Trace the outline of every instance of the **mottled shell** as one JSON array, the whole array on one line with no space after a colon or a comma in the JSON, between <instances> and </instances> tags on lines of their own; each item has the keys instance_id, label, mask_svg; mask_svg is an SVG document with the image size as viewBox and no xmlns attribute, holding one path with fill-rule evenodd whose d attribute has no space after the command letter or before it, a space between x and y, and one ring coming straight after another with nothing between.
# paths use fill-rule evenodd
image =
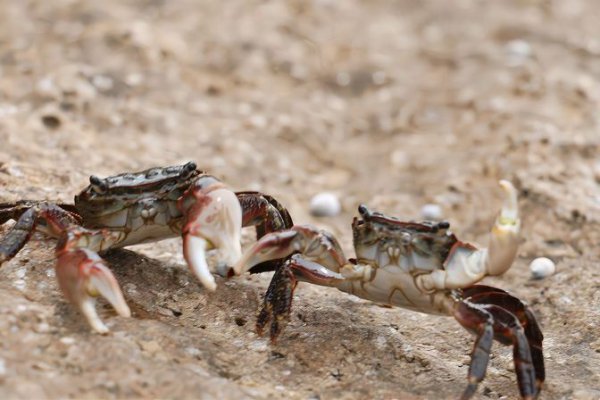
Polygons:
<instances>
[{"instance_id":1,"label":"mottled shell","mask_svg":"<svg viewBox=\"0 0 600 400\"><path fill-rule=\"evenodd\" d=\"M371 211L364 204L358 208L362 218L355 218L353 222L353 233L354 245L359 263L382 267L391 262L397 265L405 267L407 271L441 269L453 246L457 241L455 235L448 231L449 222L403 222L395 218Z\"/></svg>"}]
</instances>

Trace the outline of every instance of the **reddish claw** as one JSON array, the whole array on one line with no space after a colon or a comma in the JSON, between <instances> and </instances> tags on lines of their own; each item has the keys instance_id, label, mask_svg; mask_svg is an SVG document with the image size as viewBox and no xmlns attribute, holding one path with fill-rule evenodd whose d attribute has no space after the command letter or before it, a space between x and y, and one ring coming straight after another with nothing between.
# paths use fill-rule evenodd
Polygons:
<instances>
[{"instance_id":1,"label":"reddish claw","mask_svg":"<svg viewBox=\"0 0 600 400\"><path fill-rule=\"evenodd\" d=\"M184 256L192 271L207 289L212 291L216 290L216 283L206 261L206 251L216 247L219 251L219 262L216 272L223 276L234 275L231 270L241 257L241 244L240 239L242 223L242 211L236 195L223 184L211 176L205 176L197 181L178 202L178 206L184 215L184 225L182 231Z\"/></svg>"},{"instance_id":2,"label":"reddish claw","mask_svg":"<svg viewBox=\"0 0 600 400\"><path fill-rule=\"evenodd\" d=\"M76 227L72 232L67 232L56 250L57 259L56 272L59 285L66 298L80 310L94 330L100 333L105 333L109 330L99 317L95 308L95 297L102 296L111 304L118 314L124 317L128 317L132 314L125 301L120 288L114 276L97 253L87 248L78 248L78 243L81 239L85 229ZM102 232L85 231L86 239L92 237L101 237Z\"/></svg>"}]
</instances>

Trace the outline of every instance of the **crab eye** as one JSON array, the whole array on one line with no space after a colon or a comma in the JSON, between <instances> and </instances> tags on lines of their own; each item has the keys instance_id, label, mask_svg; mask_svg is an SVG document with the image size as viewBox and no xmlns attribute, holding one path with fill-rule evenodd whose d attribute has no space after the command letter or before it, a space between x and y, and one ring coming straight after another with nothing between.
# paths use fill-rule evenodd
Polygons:
<instances>
[{"instance_id":1,"label":"crab eye","mask_svg":"<svg viewBox=\"0 0 600 400\"><path fill-rule=\"evenodd\" d=\"M437 224L437 227L442 230L448 229L450 227L450 223L447 221L442 221Z\"/></svg>"},{"instance_id":2,"label":"crab eye","mask_svg":"<svg viewBox=\"0 0 600 400\"><path fill-rule=\"evenodd\" d=\"M104 193L108 190L108 186L105 180L93 175L91 175L89 179L91 186L92 190L97 193L99 194L103 194Z\"/></svg>"},{"instance_id":3,"label":"crab eye","mask_svg":"<svg viewBox=\"0 0 600 400\"><path fill-rule=\"evenodd\" d=\"M360 215L364 218L368 218L371 214L371 211L368 209L366 205L362 204L360 204L358 208L358 211Z\"/></svg>"},{"instance_id":4,"label":"crab eye","mask_svg":"<svg viewBox=\"0 0 600 400\"><path fill-rule=\"evenodd\" d=\"M196 170L197 166L195 162L191 161L182 166L182 174L188 174Z\"/></svg>"}]
</instances>

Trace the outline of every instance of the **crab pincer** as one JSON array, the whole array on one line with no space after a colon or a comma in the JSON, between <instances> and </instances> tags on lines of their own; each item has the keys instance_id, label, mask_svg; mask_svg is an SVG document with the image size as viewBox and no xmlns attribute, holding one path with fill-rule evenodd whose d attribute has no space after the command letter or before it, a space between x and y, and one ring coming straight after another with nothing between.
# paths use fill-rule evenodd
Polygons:
<instances>
[{"instance_id":1,"label":"crab pincer","mask_svg":"<svg viewBox=\"0 0 600 400\"><path fill-rule=\"evenodd\" d=\"M216 283L206 260L206 251L215 248L219 250L218 261L215 272L222 276L230 276L239 273L234 268L241 256L241 246L242 210L238 199L235 193L227 189L225 185L212 176L206 175L197 180L186 192L178 202L178 206L184 217L184 222L182 230L184 256L191 270L194 274L208 290L212 291L216 290Z\"/></svg>"},{"instance_id":2,"label":"crab pincer","mask_svg":"<svg viewBox=\"0 0 600 400\"><path fill-rule=\"evenodd\" d=\"M339 271L342 266L346 263L341 247L335 238L327 232L318 229L310 225L296 225L287 230L271 233L264 236L248 249L240 260L235 268L242 272L248 270L254 266L263 262L275 259L284 259L293 254L299 252L303 254L305 258L319 263L334 271Z\"/></svg>"},{"instance_id":3,"label":"crab pincer","mask_svg":"<svg viewBox=\"0 0 600 400\"><path fill-rule=\"evenodd\" d=\"M114 276L104 262L96 252L84 247L80 247L81 231L86 231L86 240L92 237L99 237L106 232L84 230L84 228L76 228L65 233L57 247L56 253L57 257L56 274L59 285L66 298L80 310L92 328L99 333L107 333L109 330L99 317L95 308L95 297L102 296L109 302L120 316L128 317L132 314L125 301L121 290Z\"/></svg>"}]
</instances>

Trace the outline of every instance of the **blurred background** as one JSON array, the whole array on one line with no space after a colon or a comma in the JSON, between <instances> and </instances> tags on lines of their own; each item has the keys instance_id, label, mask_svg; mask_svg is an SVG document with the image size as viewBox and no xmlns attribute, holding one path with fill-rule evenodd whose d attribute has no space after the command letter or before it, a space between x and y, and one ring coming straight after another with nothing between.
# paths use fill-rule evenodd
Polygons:
<instances>
[{"instance_id":1,"label":"blurred background","mask_svg":"<svg viewBox=\"0 0 600 400\"><path fill-rule=\"evenodd\" d=\"M514 293L534 307L546 336L547 378L543 399L600 399L600 302L598 262L600 255L600 131L600 4L592 0L420 1L415 0L163 1L0 0L0 203L26 198L71 201L92 174L103 176L192 160L237 190L261 190L286 205L297 223L312 223L335 233L350 258L353 254L350 224L359 203L407 220L434 215L449 221L460 239L484 244L501 202L497 180L510 179L520 189L524 236L517 262L505 276L485 281ZM275 347L253 333L255 315L271 274L220 281L217 293L207 294L186 270L178 239L108 255L135 318L121 319L105 306L103 314L114 334L103 337L90 333L82 318L62 299L54 279L52 243L35 239L15 259L0 268L0 398L164 398L397 399L456 398L465 385L472 339L454 320L381 307L329 289L301 285L296 293L293 319ZM511 351L496 344L487 377L478 392L482 399L517 398ZM311 197L328 191L341 203L341 212L319 219L310 214ZM556 261L557 273L542 280L531 280L528 262L541 255ZM244 235L245 245L254 241L251 230Z\"/></svg>"}]
</instances>

